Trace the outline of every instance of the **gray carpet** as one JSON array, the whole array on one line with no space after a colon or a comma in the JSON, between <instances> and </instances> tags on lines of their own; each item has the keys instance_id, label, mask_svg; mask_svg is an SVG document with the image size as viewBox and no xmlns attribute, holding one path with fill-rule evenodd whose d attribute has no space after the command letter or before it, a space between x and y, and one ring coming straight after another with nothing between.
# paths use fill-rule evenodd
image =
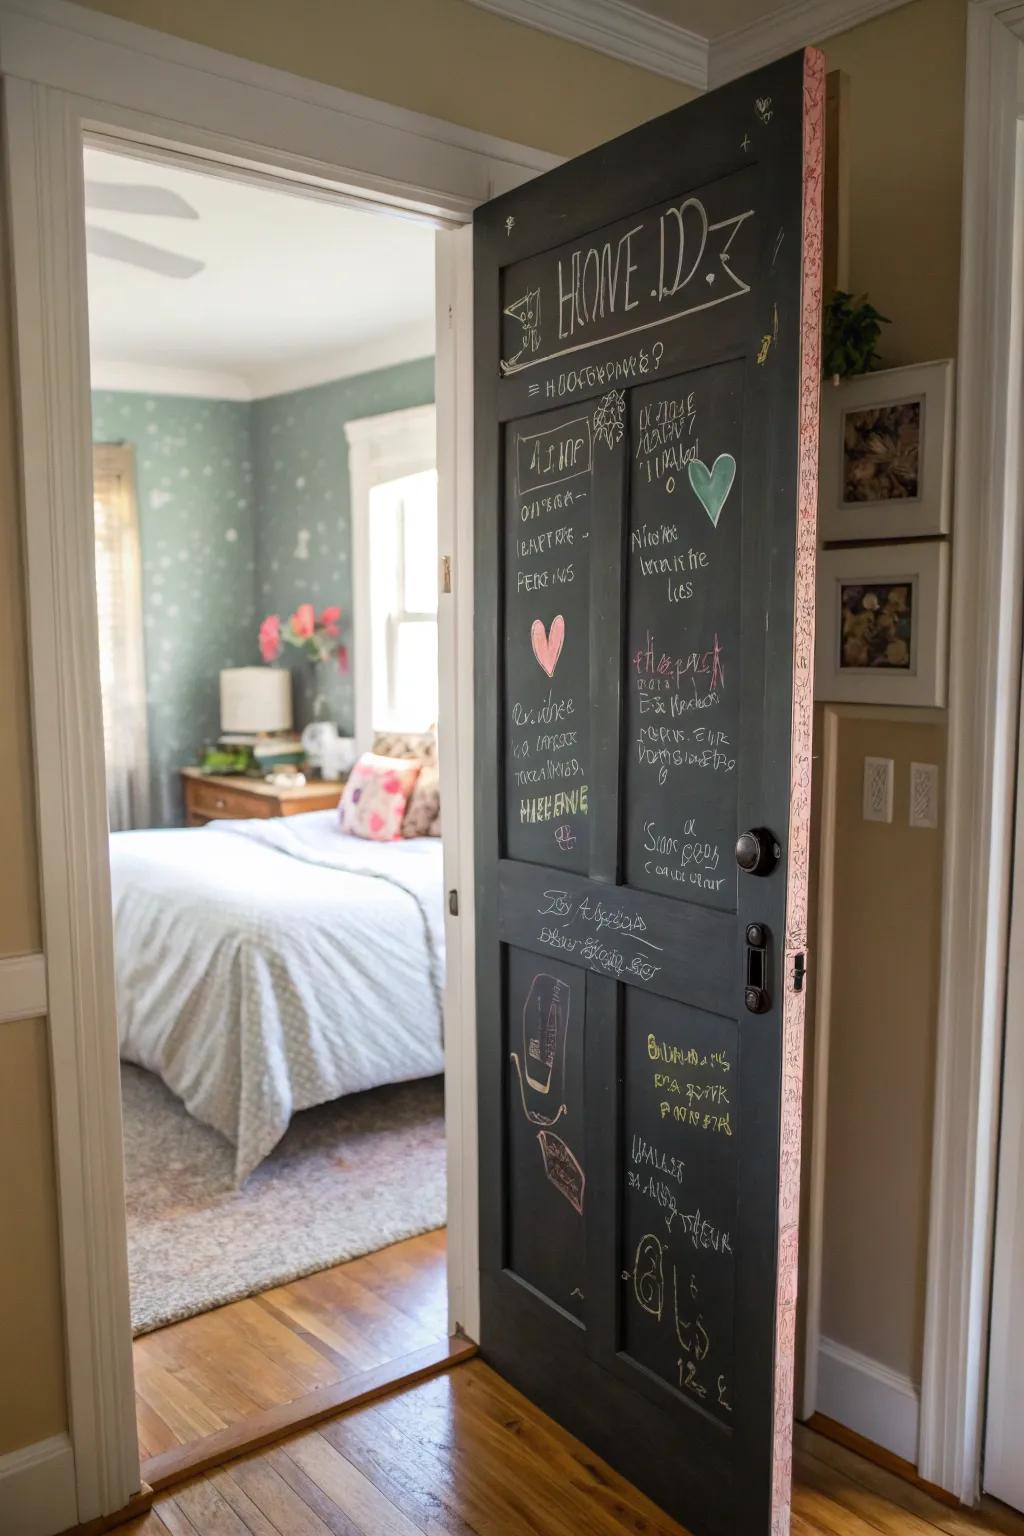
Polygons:
<instances>
[{"instance_id":1,"label":"gray carpet","mask_svg":"<svg viewBox=\"0 0 1024 1536\"><path fill-rule=\"evenodd\" d=\"M233 1186L233 1148L215 1131L194 1120L157 1077L123 1063L122 1076L132 1321L136 1335L445 1225L445 1152L441 1077L364 1092L297 1115L281 1143L238 1191Z\"/></svg>"}]
</instances>

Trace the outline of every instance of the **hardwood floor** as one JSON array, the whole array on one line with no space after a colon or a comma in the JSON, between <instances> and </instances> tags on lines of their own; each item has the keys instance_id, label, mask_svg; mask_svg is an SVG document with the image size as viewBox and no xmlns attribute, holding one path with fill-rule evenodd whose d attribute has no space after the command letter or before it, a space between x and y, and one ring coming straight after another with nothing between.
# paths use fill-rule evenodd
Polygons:
<instances>
[{"instance_id":1,"label":"hardwood floor","mask_svg":"<svg viewBox=\"0 0 1024 1536\"><path fill-rule=\"evenodd\" d=\"M159 1497L149 1514L121 1528L131 1536L447 1536L679 1536L682 1528L664 1517L645 1497L541 1413L479 1361L473 1361L229 1464ZM1001 1508L972 1512L950 1508L855 1454L798 1426L792 1532L801 1536L1022 1536L1024 1521Z\"/></svg>"},{"instance_id":2,"label":"hardwood floor","mask_svg":"<svg viewBox=\"0 0 1024 1536\"><path fill-rule=\"evenodd\" d=\"M181 1465L181 1448L190 1447L190 1457L201 1442L214 1454L280 1423L280 1411L313 1398L333 1409L340 1389L364 1392L388 1377L386 1368L396 1361L409 1361L412 1371L446 1349L447 1320L445 1232L430 1233L140 1337L134 1343L137 1419L144 1478L157 1487Z\"/></svg>"}]
</instances>

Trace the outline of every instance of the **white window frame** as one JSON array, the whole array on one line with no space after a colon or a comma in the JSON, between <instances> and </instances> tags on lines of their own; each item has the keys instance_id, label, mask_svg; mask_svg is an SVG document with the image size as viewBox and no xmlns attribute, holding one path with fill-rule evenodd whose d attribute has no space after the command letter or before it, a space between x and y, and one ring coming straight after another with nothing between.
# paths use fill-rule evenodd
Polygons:
<instances>
[{"instance_id":1,"label":"white window frame","mask_svg":"<svg viewBox=\"0 0 1024 1536\"><path fill-rule=\"evenodd\" d=\"M357 752L371 750L374 734L372 714L373 688L370 559L370 503L373 487L437 467L437 409L433 404L347 421L344 426L348 449L353 570L353 672L355 695L355 735ZM439 541L441 532L439 505Z\"/></svg>"}]
</instances>

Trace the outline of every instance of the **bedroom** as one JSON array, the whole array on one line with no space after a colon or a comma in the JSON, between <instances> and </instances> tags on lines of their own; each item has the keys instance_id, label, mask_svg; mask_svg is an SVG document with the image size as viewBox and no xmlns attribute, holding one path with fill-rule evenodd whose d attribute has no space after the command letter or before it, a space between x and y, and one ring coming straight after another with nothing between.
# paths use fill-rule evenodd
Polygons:
<instances>
[{"instance_id":1,"label":"bedroom","mask_svg":"<svg viewBox=\"0 0 1024 1536\"><path fill-rule=\"evenodd\" d=\"M444 979L443 882L437 755L437 507L434 432L434 232L432 226L89 146L86 157L97 579L139 1434L151 1470L269 1410L447 1341L442 1009Z\"/></svg>"}]
</instances>

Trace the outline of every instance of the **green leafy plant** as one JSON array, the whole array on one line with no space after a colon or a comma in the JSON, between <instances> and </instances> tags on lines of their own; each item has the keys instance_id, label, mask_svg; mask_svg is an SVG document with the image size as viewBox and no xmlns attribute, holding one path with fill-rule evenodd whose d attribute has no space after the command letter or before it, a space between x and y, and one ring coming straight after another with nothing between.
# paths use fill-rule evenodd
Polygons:
<instances>
[{"instance_id":1,"label":"green leafy plant","mask_svg":"<svg viewBox=\"0 0 1024 1536\"><path fill-rule=\"evenodd\" d=\"M835 378L867 373L878 367L882 361L876 349L882 325L892 323L862 295L859 299L850 293L837 290L824 306L822 341L822 373L825 378Z\"/></svg>"}]
</instances>

